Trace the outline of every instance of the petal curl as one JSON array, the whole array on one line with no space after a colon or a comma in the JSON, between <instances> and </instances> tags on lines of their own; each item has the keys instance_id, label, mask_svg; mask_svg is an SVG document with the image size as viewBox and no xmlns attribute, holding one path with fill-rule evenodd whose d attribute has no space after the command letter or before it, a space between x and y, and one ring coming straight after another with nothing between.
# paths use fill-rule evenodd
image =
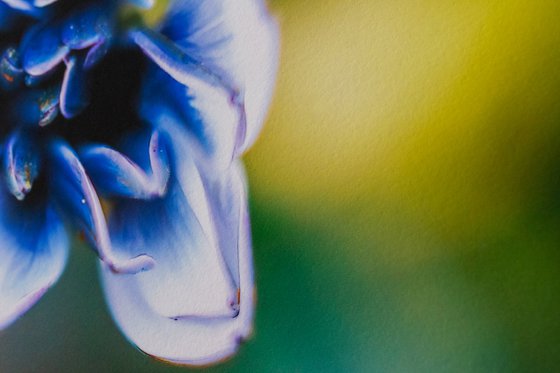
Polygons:
<instances>
[{"instance_id":1,"label":"petal curl","mask_svg":"<svg viewBox=\"0 0 560 373\"><path fill-rule=\"evenodd\" d=\"M83 167L74 151L65 143L60 140L56 140L49 145L49 187L52 197L70 217L73 223L81 227L97 252L99 258L105 262L113 272L121 274L128 273L135 273L151 269L155 263L151 257L143 253L130 257L123 257L114 252L109 236L105 219L98 197Z\"/></svg>"},{"instance_id":2,"label":"petal curl","mask_svg":"<svg viewBox=\"0 0 560 373\"><path fill-rule=\"evenodd\" d=\"M129 254L131 249L141 243L151 248L158 265L154 270L134 276L115 276L102 264L101 273L108 302L115 320L127 337L143 351L157 358L180 364L193 365L208 364L222 359L234 353L239 343L250 334L253 302L253 280L249 231L244 180L237 166L230 168L227 173L213 180L222 184L212 190L230 190L223 195L236 200L223 209L214 209L214 197L206 195L205 182L183 146L187 144L185 140L178 140L177 132L172 134L174 166L180 163L179 169L173 168L172 175L178 175L177 179L172 181L166 198L159 201L126 201L124 205L115 206L111 224L111 231L115 246ZM221 233L228 236L232 243L226 248L220 246L221 239L215 237ZM229 222L232 228L221 232L217 231ZM224 250L233 251L224 256ZM223 220L219 225L216 220Z\"/></svg>"},{"instance_id":3,"label":"petal curl","mask_svg":"<svg viewBox=\"0 0 560 373\"><path fill-rule=\"evenodd\" d=\"M2 187L0 187L0 240L2 244L0 248L0 314L0 329L7 327L36 303L42 296L59 278L66 264L68 253L68 239L60 218L53 207L37 201L30 203L18 201Z\"/></svg>"},{"instance_id":4,"label":"petal curl","mask_svg":"<svg viewBox=\"0 0 560 373\"><path fill-rule=\"evenodd\" d=\"M147 147L142 146L142 150L147 151L149 160L149 170L147 171L141 166L117 151L103 145L90 145L83 147L80 151L80 158L89 176L92 180L98 191L107 196L113 196L140 199L148 199L160 197L165 194L169 177L169 165L167 151L158 133L154 132L150 138Z\"/></svg>"}]
</instances>

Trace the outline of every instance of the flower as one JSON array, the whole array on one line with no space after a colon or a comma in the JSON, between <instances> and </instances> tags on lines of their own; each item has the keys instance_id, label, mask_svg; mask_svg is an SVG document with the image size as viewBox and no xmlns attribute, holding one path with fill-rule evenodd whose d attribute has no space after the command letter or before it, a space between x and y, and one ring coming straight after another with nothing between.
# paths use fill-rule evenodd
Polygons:
<instances>
[{"instance_id":1,"label":"flower","mask_svg":"<svg viewBox=\"0 0 560 373\"><path fill-rule=\"evenodd\" d=\"M67 0L1 0L0 5L0 91L3 182L0 186L0 325L4 329L34 305L59 278L67 261L71 229L80 231L100 259L100 274L111 313L126 337L148 355L174 363L196 365L211 363L231 355L251 331L254 291L246 180L239 156L250 147L259 132L270 100L277 65L277 27L260 0L169 0L163 19L151 29L140 15L139 7L150 8L153 1L83 1L79 5Z\"/></svg>"}]
</instances>

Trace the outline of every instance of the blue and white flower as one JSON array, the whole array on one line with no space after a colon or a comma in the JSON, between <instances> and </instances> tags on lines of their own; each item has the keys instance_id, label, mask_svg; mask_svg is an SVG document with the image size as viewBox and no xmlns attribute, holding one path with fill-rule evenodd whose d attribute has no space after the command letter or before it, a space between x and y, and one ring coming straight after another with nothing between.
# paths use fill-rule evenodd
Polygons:
<instances>
[{"instance_id":1,"label":"blue and white flower","mask_svg":"<svg viewBox=\"0 0 560 373\"><path fill-rule=\"evenodd\" d=\"M251 146L259 132L271 98L278 57L278 30L261 0L173 0L166 3L165 15L155 27L146 26L139 9L152 7L153 0L91 0L78 3L70 0L1 0L0 5L0 141L2 145L0 199L0 329L10 325L36 303L59 278L67 261L71 233L79 230L99 257L102 282L112 315L127 338L147 354L172 363L195 365L211 363L230 356L251 332L254 290L246 179L239 156Z\"/></svg>"}]
</instances>

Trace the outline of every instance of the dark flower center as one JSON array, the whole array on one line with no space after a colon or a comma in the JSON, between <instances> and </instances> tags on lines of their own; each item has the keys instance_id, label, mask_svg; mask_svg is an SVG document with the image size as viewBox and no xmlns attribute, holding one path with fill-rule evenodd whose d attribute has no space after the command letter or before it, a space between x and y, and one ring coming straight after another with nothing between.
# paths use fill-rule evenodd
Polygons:
<instances>
[{"instance_id":1,"label":"dark flower center","mask_svg":"<svg viewBox=\"0 0 560 373\"><path fill-rule=\"evenodd\" d=\"M124 134L141 128L137 110L137 95L140 89L143 71L145 67L146 61L141 52L136 50L114 50L109 52L97 66L93 68L89 75L89 90L91 97L91 101L84 111L76 117L68 119L59 116L46 131L51 130L64 138L73 145L80 145L86 142L104 143L114 147L121 140Z\"/></svg>"},{"instance_id":2,"label":"dark flower center","mask_svg":"<svg viewBox=\"0 0 560 373\"><path fill-rule=\"evenodd\" d=\"M119 20L118 2L93 2L77 4L71 1L61 2L50 7L38 18L22 14L16 16L9 28L0 28L0 142L4 147L3 152L9 190L21 201L32 189L37 189L32 195L44 194L42 167L46 157L41 155L50 139L60 138L76 149L88 143L101 143L115 148L125 134L141 129L141 121L137 113L137 101L146 61L141 52L127 43L125 25L142 22L133 14ZM12 161L5 161L8 156L15 157Z\"/></svg>"}]
</instances>

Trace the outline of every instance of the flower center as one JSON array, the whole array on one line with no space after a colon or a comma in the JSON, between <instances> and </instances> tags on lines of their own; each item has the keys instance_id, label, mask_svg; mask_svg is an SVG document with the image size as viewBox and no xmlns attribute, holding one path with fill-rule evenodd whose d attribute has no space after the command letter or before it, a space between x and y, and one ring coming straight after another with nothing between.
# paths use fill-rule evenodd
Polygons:
<instances>
[{"instance_id":1,"label":"flower center","mask_svg":"<svg viewBox=\"0 0 560 373\"><path fill-rule=\"evenodd\" d=\"M143 22L129 6L120 18L117 6L111 3L93 3L71 7L70 3L60 2L64 4L51 6L47 15L41 14L41 21L25 15L18 15L11 28L0 28L0 117L2 121L0 128L0 139L4 144L6 155L4 161L8 188L17 199L23 200L30 191L40 175L43 148L50 138L60 137L75 148L86 143L103 143L114 147L121 139L122 135L140 128L140 119L137 114L137 95L140 89L141 75L146 63L138 48L129 47L121 35L122 25Z\"/></svg>"}]
</instances>

